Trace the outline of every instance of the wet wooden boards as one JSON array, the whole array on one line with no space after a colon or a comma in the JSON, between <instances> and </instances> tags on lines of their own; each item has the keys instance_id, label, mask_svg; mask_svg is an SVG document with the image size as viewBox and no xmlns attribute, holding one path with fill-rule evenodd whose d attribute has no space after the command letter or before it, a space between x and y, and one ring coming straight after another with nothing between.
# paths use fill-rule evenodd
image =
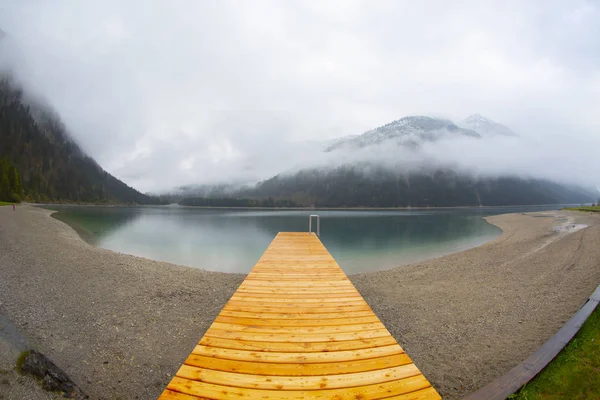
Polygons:
<instances>
[{"instance_id":1,"label":"wet wooden boards","mask_svg":"<svg viewBox=\"0 0 600 400\"><path fill-rule=\"evenodd\" d=\"M320 241L316 235L307 233L279 233L168 385L158 400L232 399L391 399L420 400L441 398L376 316Z\"/></svg>"}]
</instances>

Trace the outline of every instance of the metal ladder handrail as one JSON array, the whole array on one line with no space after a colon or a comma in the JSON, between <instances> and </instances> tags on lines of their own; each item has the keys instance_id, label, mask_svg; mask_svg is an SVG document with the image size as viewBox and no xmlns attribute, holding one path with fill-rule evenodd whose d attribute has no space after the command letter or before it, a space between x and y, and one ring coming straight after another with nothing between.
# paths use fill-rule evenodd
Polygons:
<instances>
[{"instance_id":1,"label":"metal ladder handrail","mask_svg":"<svg viewBox=\"0 0 600 400\"><path fill-rule=\"evenodd\" d=\"M312 233L312 219L315 218L317 219L317 226L316 235L319 236L320 236L320 216L315 214L313 214L309 216L309 233Z\"/></svg>"}]
</instances>

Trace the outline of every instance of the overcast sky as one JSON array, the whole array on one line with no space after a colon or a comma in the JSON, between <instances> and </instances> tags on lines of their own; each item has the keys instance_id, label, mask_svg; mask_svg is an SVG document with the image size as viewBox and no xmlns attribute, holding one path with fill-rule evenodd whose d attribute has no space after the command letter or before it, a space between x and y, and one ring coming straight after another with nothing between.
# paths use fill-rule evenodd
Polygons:
<instances>
[{"instance_id":1,"label":"overcast sky","mask_svg":"<svg viewBox=\"0 0 600 400\"><path fill-rule=\"evenodd\" d=\"M249 181L266 177L309 155L316 143L340 136L360 133L407 115L424 114L458 120L477 112L517 130L529 145L519 156L532 154L531 161L543 169L561 167L563 177L599 174L600 163L600 2L591 1L347 1L222 1L90 1L0 0L0 25L18 49L18 77L50 102L81 146L107 170L142 191L167 189L181 184L227 181ZM510 163L514 148L496 156L494 164ZM483 157L482 163L507 146L498 146Z\"/></svg>"}]
</instances>

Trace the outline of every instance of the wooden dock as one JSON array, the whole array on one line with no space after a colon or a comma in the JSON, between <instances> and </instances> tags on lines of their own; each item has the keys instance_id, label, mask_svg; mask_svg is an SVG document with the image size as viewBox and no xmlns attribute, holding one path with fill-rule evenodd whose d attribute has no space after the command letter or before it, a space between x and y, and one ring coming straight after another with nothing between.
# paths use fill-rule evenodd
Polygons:
<instances>
[{"instance_id":1,"label":"wooden dock","mask_svg":"<svg viewBox=\"0 0 600 400\"><path fill-rule=\"evenodd\" d=\"M158 400L231 399L391 399L420 400L441 398L380 321L317 237L311 233L279 233L181 367Z\"/></svg>"}]
</instances>

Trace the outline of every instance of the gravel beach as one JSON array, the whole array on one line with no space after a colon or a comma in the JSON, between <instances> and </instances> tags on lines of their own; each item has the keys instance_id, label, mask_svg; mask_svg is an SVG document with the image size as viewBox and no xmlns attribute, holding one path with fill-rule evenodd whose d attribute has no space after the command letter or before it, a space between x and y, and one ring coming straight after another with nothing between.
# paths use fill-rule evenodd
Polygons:
<instances>
[{"instance_id":1,"label":"gravel beach","mask_svg":"<svg viewBox=\"0 0 600 400\"><path fill-rule=\"evenodd\" d=\"M108 251L88 245L67 225L50 217L51 211L20 205L15 212L9 207L0 207L0 313L13 323L33 346L49 357L92 399L156 399L162 390L243 279L245 275L210 272ZM455 399L481 387L523 360L556 332L575 312L600 282L600 216L559 211L527 214L511 214L489 217L489 221L505 231L499 238L478 248L395 269L351 276L352 281L386 326L445 399ZM0 386L0 398L17 390L9 384Z\"/></svg>"},{"instance_id":2,"label":"gravel beach","mask_svg":"<svg viewBox=\"0 0 600 400\"><path fill-rule=\"evenodd\" d=\"M10 207L0 207L0 312L16 325L31 344L55 362L92 399L156 399L184 360L192 350L229 298L244 279L244 275L209 272L118 253L94 247L85 242L67 225L50 217L51 211L22 205L14 213Z\"/></svg>"}]
</instances>

